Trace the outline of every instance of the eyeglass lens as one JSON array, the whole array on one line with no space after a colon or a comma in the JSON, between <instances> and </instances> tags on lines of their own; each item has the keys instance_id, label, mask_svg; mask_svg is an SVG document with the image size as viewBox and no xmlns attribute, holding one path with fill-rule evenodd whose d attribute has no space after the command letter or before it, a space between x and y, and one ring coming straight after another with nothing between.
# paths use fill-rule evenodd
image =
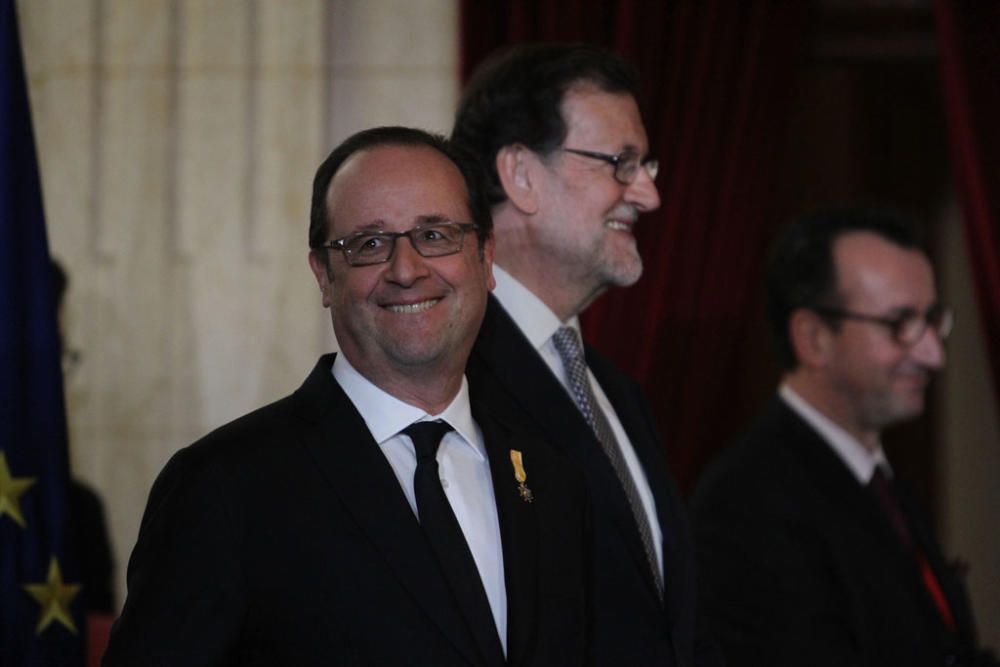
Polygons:
<instances>
[{"instance_id":1,"label":"eyeglass lens","mask_svg":"<svg viewBox=\"0 0 1000 667\"><path fill-rule=\"evenodd\" d=\"M394 252L396 242L400 236L407 236L416 251L424 257L437 257L455 253L461 250L464 237L464 228L458 224L443 224L424 227L419 227L403 232L370 233L360 234L344 239L342 246L350 263L354 265L381 263L389 260Z\"/></svg>"},{"instance_id":2,"label":"eyeglass lens","mask_svg":"<svg viewBox=\"0 0 1000 667\"><path fill-rule=\"evenodd\" d=\"M936 307L923 314L912 314L900 320L896 326L895 337L901 344L910 345L916 344L923 336L928 327L932 329L940 340L945 340L951 332L954 320L952 311L945 307Z\"/></svg>"},{"instance_id":3,"label":"eyeglass lens","mask_svg":"<svg viewBox=\"0 0 1000 667\"><path fill-rule=\"evenodd\" d=\"M637 177L640 168L644 168L652 181L656 179L659 165L657 160L653 159L649 159L644 162L637 156L622 157L616 166L615 175L616 180L624 184L631 184Z\"/></svg>"}]
</instances>

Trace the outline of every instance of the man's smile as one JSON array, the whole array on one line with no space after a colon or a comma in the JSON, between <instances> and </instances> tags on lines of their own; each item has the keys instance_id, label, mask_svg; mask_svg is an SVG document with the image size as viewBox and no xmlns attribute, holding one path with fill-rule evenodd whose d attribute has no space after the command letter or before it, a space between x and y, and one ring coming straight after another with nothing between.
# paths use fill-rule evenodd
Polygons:
<instances>
[{"instance_id":1,"label":"man's smile","mask_svg":"<svg viewBox=\"0 0 1000 667\"><path fill-rule=\"evenodd\" d=\"M384 304L382 307L394 313L417 313L425 311L431 308L441 301L441 298L432 298L414 303L404 304L392 303L394 304Z\"/></svg>"}]
</instances>

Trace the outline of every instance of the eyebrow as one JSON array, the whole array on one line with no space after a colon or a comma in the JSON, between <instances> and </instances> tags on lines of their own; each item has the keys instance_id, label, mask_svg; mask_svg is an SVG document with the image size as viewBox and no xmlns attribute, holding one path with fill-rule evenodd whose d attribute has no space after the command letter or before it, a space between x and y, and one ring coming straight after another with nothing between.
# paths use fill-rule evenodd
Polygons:
<instances>
[{"instance_id":1,"label":"eyebrow","mask_svg":"<svg viewBox=\"0 0 1000 667\"><path fill-rule=\"evenodd\" d=\"M416 224L421 225L434 224L453 221L452 217L439 213L435 213L431 214L427 214L416 217Z\"/></svg>"},{"instance_id":2,"label":"eyebrow","mask_svg":"<svg viewBox=\"0 0 1000 667\"><path fill-rule=\"evenodd\" d=\"M627 142L619 152L619 154L629 153L633 153L637 154L641 158L645 158L649 156L651 150L647 149L644 153L638 146Z\"/></svg>"},{"instance_id":3,"label":"eyebrow","mask_svg":"<svg viewBox=\"0 0 1000 667\"><path fill-rule=\"evenodd\" d=\"M911 306L902 306L891 309L886 315L886 317L895 318L908 318L922 313L923 312Z\"/></svg>"},{"instance_id":4,"label":"eyebrow","mask_svg":"<svg viewBox=\"0 0 1000 667\"><path fill-rule=\"evenodd\" d=\"M414 220L416 226L422 226L455 221L451 217L440 213L418 215ZM386 225L385 220L378 219L360 226L347 235L352 235L366 233L371 233L376 234L384 232Z\"/></svg>"},{"instance_id":5,"label":"eyebrow","mask_svg":"<svg viewBox=\"0 0 1000 667\"><path fill-rule=\"evenodd\" d=\"M887 313L886 317L900 318L921 315L925 315L933 310L941 307L941 300L935 299L927 308L921 309L911 306L900 306L892 309Z\"/></svg>"},{"instance_id":6,"label":"eyebrow","mask_svg":"<svg viewBox=\"0 0 1000 667\"><path fill-rule=\"evenodd\" d=\"M375 220L360 226L348 233L348 235L366 232L375 233L382 231L385 226L384 220L380 219Z\"/></svg>"}]
</instances>

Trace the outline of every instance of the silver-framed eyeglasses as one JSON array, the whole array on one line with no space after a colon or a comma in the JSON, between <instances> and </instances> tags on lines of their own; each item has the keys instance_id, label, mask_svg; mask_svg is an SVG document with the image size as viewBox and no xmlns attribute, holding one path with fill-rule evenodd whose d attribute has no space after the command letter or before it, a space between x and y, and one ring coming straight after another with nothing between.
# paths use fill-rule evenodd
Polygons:
<instances>
[{"instance_id":1,"label":"silver-framed eyeglasses","mask_svg":"<svg viewBox=\"0 0 1000 667\"><path fill-rule=\"evenodd\" d=\"M954 314L951 308L937 303L922 314L911 309L906 309L894 316L878 316L862 314L836 308L820 307L812 308L816 312L825 317L837 319L847 319L876 324L888 328L894 341L904 347L911 347L921 340L928 328L934 331L940 341L945 341L953 328Z\"/></svg>"},{"instance_id":2,"label":"silver-framed eyeglasses","mask_svg":"<svg viewBox=\"0 0 1000 667\"><path fill-rule=\"evenodd\" d=\"M388 262L392 258L397 240L401 237L407 237L415 251L423 257L440 257L455 254L462 251L465 233L479 228L477 224L446 221L418 225L409 230L401 232L377 231L359 231L324 244L319 248L340 250L348 264L353 267L364 266Z\"/></svg>"},{"instance_id":3,"label":"silver-framed eyeglasses","mask_svg":"<svg viewBox=\"0 0 1000 667\"><path fill-rule=\"evenodd\" d=\"M628 149L616 155L593 151L562 147L562 151L581 156L603 161L613 166L615 180L624 185L632 184L638 176L640 167L645 169L651 180L655 180L658 173L659 163L657 159L647 157L643 160L637 152Z\"/></svg>"}]
</instances>

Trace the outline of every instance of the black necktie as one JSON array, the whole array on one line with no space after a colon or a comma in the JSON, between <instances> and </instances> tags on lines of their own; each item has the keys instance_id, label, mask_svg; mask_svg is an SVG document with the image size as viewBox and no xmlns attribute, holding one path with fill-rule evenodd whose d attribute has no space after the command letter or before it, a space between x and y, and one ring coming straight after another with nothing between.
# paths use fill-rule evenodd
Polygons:
<instances>
[{"instance_id":1,"label":"black necktie","mask_svg":"<svg viewBox=\"0 0 1000 667\"><path fill-rule=\"evenodd\" d=\"M412 439L415 448L417 464L414 476L414 489L420 524L470 630L484 654L503 662L503 651L492 613L479 572L467 542L441 485L436 455L441 439L453 428L444 421L414 423L402 431Z\"/></svg>"}]
</instances>

